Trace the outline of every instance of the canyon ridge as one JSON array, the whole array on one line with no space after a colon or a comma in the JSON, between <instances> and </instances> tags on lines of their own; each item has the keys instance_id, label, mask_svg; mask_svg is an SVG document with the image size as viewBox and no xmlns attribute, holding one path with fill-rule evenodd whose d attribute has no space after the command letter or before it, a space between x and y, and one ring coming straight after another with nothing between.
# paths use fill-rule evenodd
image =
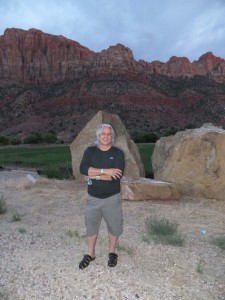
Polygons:
<instances>
[{"instance_id":1,"label":"canyon ridge","mask_svg":"<svg viewBox=\"0 0 225 300\"><path fill-rule=\"evenodd\" d=\"M122 44L113 45L107 49L97 53L78 43L65 37L48 34L36 29L25 30L13 28L8 28L0 38L0 135L12 137L16 136L23 138L32 133L41 133L54 132L62 142L71 142L86 124L99 110L119 115L129 133L151 132L162 133L170 129L182 129L189 126L198 127L205 123L212 123L218 126L225 127L225 60L209 52L204 54L196 61L190 62L188 58L172 56L167 63L157 61L147 62L143 60L135 60L132 51Z\"/></svg>"}]
</instances>

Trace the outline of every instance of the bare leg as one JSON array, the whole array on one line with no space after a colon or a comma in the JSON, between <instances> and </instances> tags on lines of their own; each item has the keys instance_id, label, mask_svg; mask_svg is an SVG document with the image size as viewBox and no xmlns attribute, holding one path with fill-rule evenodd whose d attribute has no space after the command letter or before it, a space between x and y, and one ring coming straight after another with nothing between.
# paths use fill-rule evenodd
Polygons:
<instances>
[{"instance_id":1,"label":"bare leg","mask_svg":"<svg viewBox=\"0 0 225 300\"><path fill-rule=\"evenodd\" d=\"M90 236L88 236L87 241L88 248L88 252L87 254L91 256L93 259L95 256L95 247L98 235L97 233L96 235Z\"/></svg>"},{"instance_id":2,"label":"bare leg","mask_svg":"<svg viewBox=\"0 0 225 300\"><path fill-rule=\"evenodd\" d=\"M109 237L109 253L115 253L116 249L117 242L118 240L118 236L114 236L110 233L108 233Z\"/></svg>"},{"instance_id":3,"label":"bare leg","mask_svg":"<svg viewBox=\"0 0 225 300\"><path fill-rule=\"evenodd\" d=\"M115 267L117 264L118 255L114 252L116 252L116 247L118 240L118 236L113 236L113 235L109 233L109 255L108 266L111 267Z\"/></svg>"}]
</instances>

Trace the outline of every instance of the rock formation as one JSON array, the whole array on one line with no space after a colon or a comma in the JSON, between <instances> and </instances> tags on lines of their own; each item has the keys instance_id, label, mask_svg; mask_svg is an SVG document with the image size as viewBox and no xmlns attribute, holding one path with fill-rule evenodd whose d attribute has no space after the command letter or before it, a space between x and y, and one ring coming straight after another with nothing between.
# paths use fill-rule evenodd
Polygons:
<instances>
[{"instance_id":1,"label":"rock formation","mask_svg":"<svg viewBox=\"0 0 225 300\"><path fill-rule=\"evenodd\" d=\"M141 161L138 149L135 143L131 139L122 122L118 116L99 111L93 118L81 131L77 137L70 146L72 159L72 166L74 178L77 180L83 180L83 175L80 174L79 168L83 153L85 149L89 146L93 145L96 139L95 131L98 126L103 123L107 123L113 126L116 136L115 145L123 150L125 154L126 165L125 170L125 176L129 176L131 178L139 178L140 176L144 176L144 167Z\"/></svg>"},{"instance_id":2,"label":"rock formation","mask_svg":"<svg viewBox=\"0 0 225 300\"><path fill-rule=\"evenodd\" d=\"M172 200L178 200L180 199L180 195L176 185L170 182L160 181L144 178L140 178L135 180L128 178L123 178L122 180L121 191L122 199L125 200L133 201L154 200L167 200L165 201Z\"/></svg>"},{"instance_id":3,"label":"rock formation","mask_svg":"<svg viewBox=\"0 0 225 300\"><path fill-rule=\"evenodd\" d=\"M130 49L120 43L98 53L92 51L76 42L64 37L44 33L36 29L24 30L12 28L5 30L4 35L0 36L0 135L13 136L17 135L23 137L31 133L55 132L59 140L66 143L71 142L85 125L100 109L120 116L129 134L143 131L164 131L172 127L179 129L191 124L199 127L206 122L211 122L217 125L225 125L224 103L225 99L225 60L215 56L210 52L202 55L197 61L191 62L185 57L171 57L169 61L164 63L158 61L146 62L142 60L136 61Z\"/></svg>"},{"instance_id":4,"label":"rock formation","mask_svg":"<svg viewBox=\"0 0 225 300\"><path fill-rule=\"evenodd\" d=\"M175 134L176 136L164 137L157 141L152 157L152 162L154 173L154 178L157 180L169 181L175 184L182 195L186 195L196 197L212 198L220 200L225 200L225 162L224 158L225 142L225 130L222 129L211 124L204 124L201 128L182 131Z\"/></svg>"},{"instance_id":5,"label":"rock formation","mask_svg":"<svg viewBox=\"0 0 225 300\"><path fill-rule=\"evenodd\" d=\"M44 83L48 82L52 83L75 79L85 74L85 63L95 54L87 48L82 46L78 43L70 40L62 36L56 36L44 33L42 31L34 29L27 30L15 29L6 29L4 35L0 37L0 80L7 80L26 83Z\"/></svg>"},{"instance_id":6,"label":"rock formation","mask_svg":"<svg viewBox=\"0 0 225 300\"><path fill-rule=\"evenodd\" d=\"M13 28L8 28L0 38L0 80L8 80L31 83L47 83L61 82L67 80L72 80L86 76L93 78L101 76L104 81L108 76L111 77L117 76L129 79L134 78L144 82L149 80L148 76L154 73L165 76L172 77L183 77L206 76L218 82L225 82L225 61L209 52L201 56L198 61L191 62L185 57L178 57L174 56L166 63L155 61L149 63L142 60L136 62L130 49L121 44L115 46L111 46L106 50L96 53L81 45L77 42L73 41L62 36L57 36L45 33L36 29L25 30Z\"/></svg>"}]
</instances>

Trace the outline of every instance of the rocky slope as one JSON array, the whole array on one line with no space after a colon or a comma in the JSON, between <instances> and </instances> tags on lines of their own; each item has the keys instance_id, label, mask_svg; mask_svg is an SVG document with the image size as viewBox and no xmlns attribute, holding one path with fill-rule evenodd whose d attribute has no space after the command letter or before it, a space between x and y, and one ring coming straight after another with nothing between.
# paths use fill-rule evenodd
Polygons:
<instances>
[{"instance_id":1,"label":"rocky slope","mask_svg":"<svg viewBox=\"0 0 225 300\"><path fill-rule=\"evenodd\" d=\"M211 122L217 125L225 126L225 60L215 56L210 52L201 56L198 61L191 62L185 57L171 57L167 64L158 61L148 62L135 60L131 50L120 44L111 47L98 53L92 51L76 42L61 36L56 36L44 33L37 29L24 30L11 28L13 29L6 29L4 35L0 37L0 135L15 135L24 136L30 133L54 131L63 141L71 141L84 126L100 109L119 115L130 133L145 131L156 131L165 130L172 127L181 128L191 124L199 126L206 122Z\"/></svg>"}]
</instances>

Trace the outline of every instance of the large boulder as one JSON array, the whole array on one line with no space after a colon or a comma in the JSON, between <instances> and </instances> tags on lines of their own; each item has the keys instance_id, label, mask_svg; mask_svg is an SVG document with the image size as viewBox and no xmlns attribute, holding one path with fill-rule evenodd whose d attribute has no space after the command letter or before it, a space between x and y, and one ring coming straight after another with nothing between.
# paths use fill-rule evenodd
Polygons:
<instances>
[{"instance_id":1,"label":"large boulder","mask_svg":"<svg viewBox=\"0 0 225 300\"><path fill-rule=\"evenodd\" d=\"M116 136L115 145L123 150L125 154L126 165L125 170L125 176L132 178L137 178L145 176L143 163L142 163L138 149L136 145L126 130L119 116L111 114L101 111L99 111L86 125L76 138L71 144L70 147L72 159L72 164L73 174L76 180L82 179L83 177L80 173L79 168L83 153L85 149L89 146L93 145L96 139L96 134L95 136L96 129L100 124L105 123L110 124L113 128L115 132Z\"/></svg>"},{"instance_id":2,"label":"large boulder","mask_svg":"<svg viewBox=\"0 0 225 300\"><path fill-rule=\"evenodd\" d=\"M184 195L196 196L221 200L225 200L225 130L222 129L211 124L204 124L201 128L182 131L177 133L173 136L168 137L164 137L158 140L155 146L152 157L152 163L154 174L154 179L159 180L168 181L176 184L181 194Z\"/></svg>"}]
</instances>

